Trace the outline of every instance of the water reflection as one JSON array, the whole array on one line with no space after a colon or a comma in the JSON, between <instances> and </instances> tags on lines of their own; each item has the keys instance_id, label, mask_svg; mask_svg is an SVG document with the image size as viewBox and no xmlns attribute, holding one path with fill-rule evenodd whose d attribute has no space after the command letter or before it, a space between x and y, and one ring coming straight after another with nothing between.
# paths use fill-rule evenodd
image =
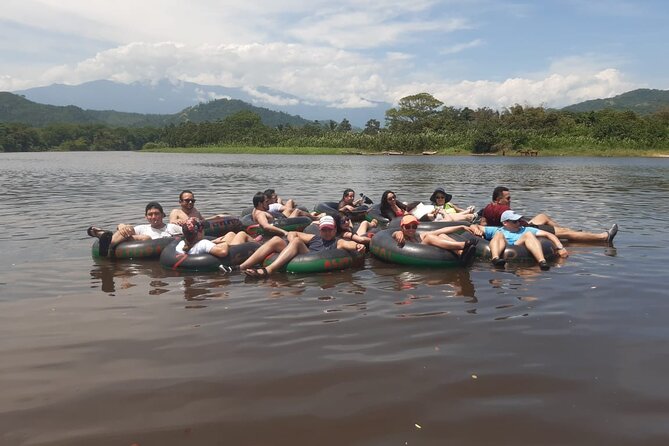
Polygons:
<instances>
[{"instance_id":1,"label":"water reflection","mask_svg":"<svg viewBox=\"0 0 669 446\"><path fill-rule=\"evenodd\" d=\"M116 291L134 287L145 282L144 276L153 279L148 283L149 289L148 294L153 295L161 294L168 291L165 287L167 283L155 279L159 279L167 277L164 269L156 261L144 261L140 264L133 261L112 261L108 259L96 258L92 260L93 266L90 271L91 287L95 288L99 287L102 292L106 294L116 293Z\"/></svg>"}]
</instances>

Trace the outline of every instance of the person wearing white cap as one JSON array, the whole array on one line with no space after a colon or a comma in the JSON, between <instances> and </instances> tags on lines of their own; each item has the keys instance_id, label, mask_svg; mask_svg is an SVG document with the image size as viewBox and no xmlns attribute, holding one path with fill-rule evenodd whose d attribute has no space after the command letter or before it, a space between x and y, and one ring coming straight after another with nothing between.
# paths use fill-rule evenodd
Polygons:
<instances>
[{"instance_id":1,"label":"person wearing white cap","mask_svg":"<svg viewBox=\"0 0 669 446\"><path fill-rule=\"evenodd\" d=\"M499 267L503 267L507 261L500 257L504 251L507 245L525 246L532 256L538 261L539 265L542 270L548 270L549 266L544 256L541 244L536 237L545 237L551 241L557 253L560 257L567 257L568 253L558 238L552 233L531 227L521 226L521 220L524 216L514 213L511 209L503 212L500 218L503 227L481 226L475 225L473 229L480 232L486 239L491 241L489 245L492 257L492 265Z\"/></svg>"},{"instance_id":2,"label":"person wearing white cap","mask_svg":"<svg viewBox=\"0 0 669 446\"><path fill-rule=\"evenodd\" d=\"M274 237L264 244L248 259L238 267L248 276L258 278L266 277L284 266L297 255L312 252L318 252L330 249L343 249L354 252L355 251L362 252L366 249L363 244L336 238L336 225L333 217L325 215L319 219L319 235L297 232L288 232L288 243L279 237ZM257 269L252 267L260 263L269 255L276 252L280 254L270 265Z\"/></svg>"},{"instance_id":3,"label":"person wearing white cap","mask_svg":"<svg viewBox=\"0 0 669 446\"><path fill-rule=\"evenodd\" d=\"M617 224L613 224L610 230L597 233L575 230L562 226L545 213L541 213L536 215L528 221L521 220L521 225L534 227L554 234L563 239L579 242L605 242L611 247L619 228ZM511 193L508 187L498 186L493 191L492 198L492 202L486 206L481 212L481 224L489 226L501 226L501 216L504 211L511 210Z\"/></svg>"}]
</instances>

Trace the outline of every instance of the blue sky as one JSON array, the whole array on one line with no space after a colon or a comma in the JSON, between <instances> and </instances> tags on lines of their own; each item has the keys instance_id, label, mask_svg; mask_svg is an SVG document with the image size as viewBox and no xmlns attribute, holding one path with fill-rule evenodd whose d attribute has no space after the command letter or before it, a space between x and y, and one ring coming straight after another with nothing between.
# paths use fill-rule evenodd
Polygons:
<instances>
[{"instance_id":1,"label":"blue sky","mask_svg":"<svg viewBox=\"0 0 669 446\"><path fill-rule=\"evenodd\" d=\"M11 91L56 83L75 84L104 78L125 83L166 79L243 88L263 102L286 103L296 99L340 107L365 107L371 101L395 102L403 96L426 91L451 106L504 108L515 103L556 107L594 98L608 97L637 88L669 89L669 64L667 55L669 3L661 1L598 0L521 2L477 0L464 1L398 0L377 1L359 0L298 0L188 0L4 0L0 13L0 90ZM262 85L288 94L270 96L256 88Z\"/></svg>"}]
</instances>

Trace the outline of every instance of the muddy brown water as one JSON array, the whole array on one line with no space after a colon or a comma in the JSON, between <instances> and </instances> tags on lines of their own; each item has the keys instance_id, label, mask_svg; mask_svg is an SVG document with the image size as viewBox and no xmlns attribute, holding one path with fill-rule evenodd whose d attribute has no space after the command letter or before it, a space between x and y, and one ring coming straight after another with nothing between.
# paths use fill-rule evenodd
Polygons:
<instances>
[{"instance_id":1,"label":"muddy brown water","mask_svg":"<svg viewBox=\"0 0 669 446\"><path fill-rule=\"evenodd\" d=\"M0 445L522 445L665 445L669 443L669 311L667 287L669 159L534 158L193 155L126 153L0 153L0 182L3 194L0 273ZM364 268L328 274L300 275L279 274L267 281L248 281L242 275L180 274L164 270L155 262L92 260L86 226L93 224L111 228L118 222L141 223L145 202L158 199L167 210L175 206L181 188L193 189L203 214L238 212L249 205L253 192L271 187L307 206L338 199L347 186L378 200L385 189L393 189L403 200L427 199L435 187L444 186L457 204L484 206L496 184L511 186L514 209L530 215L544 210L573 228L605 230L615 221L621 228L614 247L567 244L572 256L541 273L536 265L511 265L501 272L480 261L469 269L429 270L394 266L369 258Z\"/></svg>"}]
</instances>

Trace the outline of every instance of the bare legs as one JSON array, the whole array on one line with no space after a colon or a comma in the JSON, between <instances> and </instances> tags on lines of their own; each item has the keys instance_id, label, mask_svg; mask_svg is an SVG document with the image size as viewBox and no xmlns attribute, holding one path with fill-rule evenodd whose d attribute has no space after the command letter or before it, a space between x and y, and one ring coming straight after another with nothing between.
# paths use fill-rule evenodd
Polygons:
<instances>
[{"instance_id":1,"label":"bare legs","mask_svg":"<svg viewBox=\"0 0 669 446\"><path fill-rule=\"evenodd\" d=\"M255 265L262 262L266 257L273 253L279 253L286 248L287 244L281 237L275 236L258 248L247 260L240 264L240 270L244 270L250 268Z\"/></svg>"},{"instance_id":2,"label":"bare legs","mask_svg":"<svg viewBox=\"0 0 669 446\"><path fill-rule=\"evenodd\" d=\"M288 244L279 254L277 258L270 265L265 268L268 274L270 274L279 269L285 265L297 255L302 254L309 252L308 248L304 242L298 238L293 238Z\"/></svg>"},{"instance_id":3,"label":"bare legs","mask_svg":"<svg viewBox=\"0 0 669 446\"><path fill-rule=\"evenodd\" d=\"M535 235L530 232L525 232L518 240L515 244L517 246L525 246L528 251L542 266L546 263L541 243ZM503 254L508 242L506 240L501 232L496 232L489 244L492 257L492 263L496 266L503 266L506 262L499 257Z\"/></svg>"},{"instance_id":4,"label":"bare legs","mask_svg":"<svg viewBox=\"0 0 669 446\"><path fill-rule=\"evenodd\" d=\"M543 213L537 215L528 222L535 225L549 225L554 227L555 235L559 238L565 239L570 241L583 242L606 242L609 238L609 232L605 231L600 233L595 233L580 231L576 231L566 227L562 227L548 215Z\"/></svg>"},{"instance_id":5,"label":"bare legs","mask_svg":"<svg viewBox=\"0 0 669 446\"><path fill-rule=\"evenodd\" d=\"M465 246L465 242L460 242L456 241L444 234L438 235L431 234L427 234L423 236L422 243L433 246L443 249L455 251L460 255L462 250Z\"/></svg>"}]
</instances>

